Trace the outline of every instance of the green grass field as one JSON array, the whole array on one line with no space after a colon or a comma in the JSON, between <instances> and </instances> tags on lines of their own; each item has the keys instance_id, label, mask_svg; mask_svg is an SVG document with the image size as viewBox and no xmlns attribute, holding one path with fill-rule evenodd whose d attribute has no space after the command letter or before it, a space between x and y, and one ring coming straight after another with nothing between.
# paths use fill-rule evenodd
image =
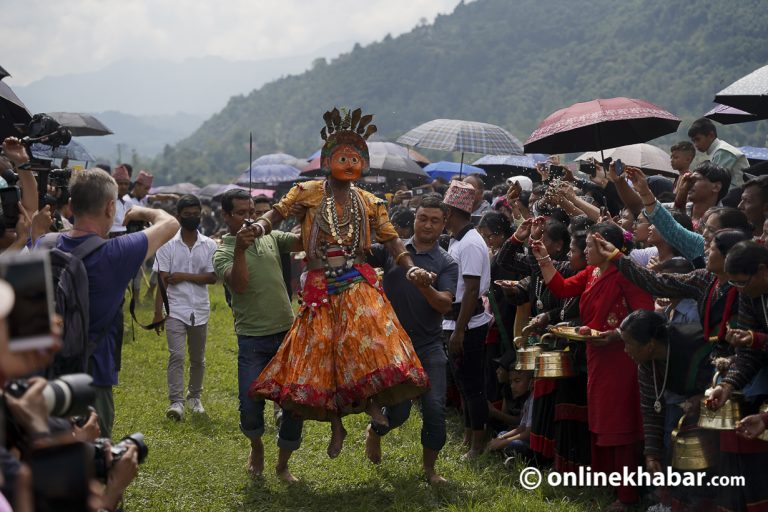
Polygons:
<instances>
[{"instance_id":1,"label":"green grass field","mask_svg":"<svg viewBox=\"0 0 768 512\"><path fill-rule=\"evenodd\" d=\"M349 433L343 453L335 460L328 459L325 452L330 433L329 423L305 423L303 446L293 455L291 469L302 482L290 487L278 482L272 470L276 455L274 423L269 405L265 410L267 428L265 439L267 470L263 479L252 482L245 472L249 441L239 432L236 372L237 348L230 311L225 302L221 286L211 288L212 314L208 332L207 367L203 397L206 414L197 417L187 414L184 421L176 423L166 419L167 396L166 379L167 350L165 337L136 328L133 342L130 323L126 323L121 382L115 389L116 412L115 439L139 430L144 433L149 447L149 455L126 496L126 511L220 511L244 510L263 511L414 511L429 510L470 511L542 511L546 510L587 511L598 510L613 500L607 492L579 489L552 489L544 485L535 491L523 490L518 483L518 471L507 471L498 456L486 456L473 463L459 462L461 434L458 415L450 414L448 441L437 466L450 483L439 488L428 486L420 471L420 418L415 409L407 423L383 439L384 462L378 466L371 465L364 456L363 443L367 415L346 416L345 425ZM147 300L138 313L140 319L147 322L152 319Z\"/></svg>"}]
</instances>

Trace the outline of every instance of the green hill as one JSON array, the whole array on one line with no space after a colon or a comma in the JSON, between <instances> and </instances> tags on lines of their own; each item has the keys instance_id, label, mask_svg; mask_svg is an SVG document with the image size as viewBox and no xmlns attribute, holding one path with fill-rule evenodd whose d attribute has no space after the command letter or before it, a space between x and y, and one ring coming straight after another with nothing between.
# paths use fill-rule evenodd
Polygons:
<instances>
[{"instance_id":1,"label":"green hill","mask_svg":"<svg viewBox=\"0 0 768 512\"><path fill-rule=\"evenodd\" d=\"M154 170L162 181L181 181L191 177L203 182L232 180L248 164L247 133L253 130L256 155L278 151L307 156L320 146L321 113L333 106L358 106L374 114L381 138L394 139L412 127L435 118L456 118L501 124L523 141L546 115L571 103L602 97L625 96L646 99L683 117L680 134L663 139L665 144L684 137L689 122L709 110L715 93L736 79L768 62L765 28L768 24L768 10L763 0L716 1L698 0L480 0L458 6L452 14L439 16L432 25L417 26L408 34L360 47L329 62L317 60L309 72L276 80L245 96L234 96L223 110L208 120L191 136L165 151L154 163ZM721 128L720 134L736 145L765 145L767 121Z\"/></svg>"}]
</instances>

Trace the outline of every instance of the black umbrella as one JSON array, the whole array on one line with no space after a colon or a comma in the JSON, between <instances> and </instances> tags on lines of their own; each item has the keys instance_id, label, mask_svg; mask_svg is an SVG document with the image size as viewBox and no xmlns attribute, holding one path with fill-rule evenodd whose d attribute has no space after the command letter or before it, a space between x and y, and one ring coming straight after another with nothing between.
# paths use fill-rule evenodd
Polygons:
<instances>
[{"instance_id":1,"label":"black umbrella","mask_svg":"<svg viewBox=\"0 0 768 512\"><path fill-rule=\"evenodd\" d=\"M31 116L23 102L15 94L8 85L0 81L0 141L10 136L19 136L20 133L15 125L21 125L26 126L31 120Z\"/></svg>"},{"instance_id":2,"label":"black umbrella","mask_svg":"<svg viewBox=\"0 0 768 512\"><path fill-rule=\"evenodd\" d=\"M756 121L768 118L768 116L760 116L732 107L725 105L717 105L703 116L724 125L736 124Z\"/></svg>"},{"instance_id":3,"label":"black umbrella","mask_svg":"<svg viewBox=\"0 0 768 512\"><path fill-rule=\"evenodd\" d=\"M738 80L719 92L715 97L714 101L721 104L728 105L758 116L768 116L768 65L756 70Z\"/></svg>"},{"instance_id":4,"label":"black umbrella","mask_svg":"<svg viewBox=\"0 0 768 512\"><path fill-rule=\"evenodd\" d=\"M11 76L1 65L0 67L0 80L4 79L6 77Z\"/></svg>"},{"instance_id":5,"label":"black umbrella","mask_svg":"<svg viewBox=\"0 0 768 512\"><path fill-rule=\"evenodd\" d=\"M54 119L62 126L69 129L70 133L74 136L100 136L113 134L113 132L94 116L89 114L81 113L57 112L51 112L47 114Z\"/></svg>"}]
</instances>

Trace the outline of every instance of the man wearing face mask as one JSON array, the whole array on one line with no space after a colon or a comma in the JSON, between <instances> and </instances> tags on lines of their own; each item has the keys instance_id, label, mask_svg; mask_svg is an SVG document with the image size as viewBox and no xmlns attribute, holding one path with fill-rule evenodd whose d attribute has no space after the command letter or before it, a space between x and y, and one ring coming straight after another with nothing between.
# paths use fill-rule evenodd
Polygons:
<instances>
[{"instance_id":1,"label":"man wearing face mask","mask_svg":"<svg viewBox=\"0 0 768 512\"><path fill-rule=\"evenodd\" d=\"M168 418L178 421L184 418L184 377L185 349L188 342L190 358L189 384L186 397L188 409L193 413L205 413L201 400L205 363L205 348L210 305L207 285L217 282L212 261L217 244L197 231L201 221L201 204L197 196L185 195L177 202L177 219L182 227L173 238L158 250L154 267L167 291L169 311L165 323L169 352L167 379L170 405L166 412ZM155 305L155 323L163 319L161 293L158 287ZM156 328L158 335L163 326Z\"/></svg>"}]
</instances>

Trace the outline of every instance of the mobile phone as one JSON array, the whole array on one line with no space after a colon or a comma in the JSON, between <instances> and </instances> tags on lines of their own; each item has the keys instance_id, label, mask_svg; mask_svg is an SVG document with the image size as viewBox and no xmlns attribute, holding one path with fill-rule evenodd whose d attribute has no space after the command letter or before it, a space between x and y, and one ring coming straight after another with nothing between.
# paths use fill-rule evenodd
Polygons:
<instances>
[{"instance_id":1,"label":"mobile phone","mask_svg":"<svg viewBox=\"0 0 768 512\"><path fill-rule=\"evenodd\" d=\"M413 198L414 194L415 193L411 190L407 190L406 192L405 190L401 196L401 197L405 199L409 199Z\"/></svg>"},{"instance_id":2,"label":"mobile phone","mask_svg":"<svg viewBox=\"0 0 768 512\"><path fill-rule=\"evenodd\" d=\"M419 196L424 194L425 192L426 191L422 188L416 188L412 190L413 195L415 196Z\"/></svg>"},{"instance_id":3,"label":"mobile phone","mask_svg":"<svg viewBox=\"0 0 768 512\"><path fill-rule=\"evenodd\" d=\"M23 351L51 347L54 341L52 333L52 321L54 312L53 285L49 253L44 251L37 251L27 254L3 255L0 259L0 278L5 280L14 289L15 301L7 319L9 334L8 348L12 351Z\"/></svg>"},{"instance_id":4,"label":"mobile phone","mask_svg":"<svg viewBox=\"0 0 768 512\"><path fill-rule=\"evenodd\" d=\"M565 174L565 167L558 165L550 165L549 170L549 180L551 181L557 179L562 179Z\"/></svg>"},{"instance_id":5,"label":"mobile phone","mask_svg":"<svg viewBox=\"0 0 768 512\"><path fill-rule=\"evenodd\" d=\"M581 162L579 166L579 171L592 177L596 176L596 166L594 162L590 160L591 161Z\"/></svg>"},{"instance_id":6,"label":"mobile phone","mask_svg":"<svg viewBox=\"0 0 768 512\"><path fill-rule=\"evenodd\" d=\"M21 192L19 186L12 186L10 187L0 188L0 199L2 206L2 210L5 226L11 228L15 228L18 222L20 213L18 206L18 204L21 200Z\"/></svg>"},{"instance_id":7,"label":"mobile phone","mask_svg":"<svg viewBox=\"0 0 768 512\"><path fill-rule=\"evenodd\" d=\"M620 176L624 171L625 167L623 163L620 159L616 159L614 168L616 176Z\"/></svg>"}]
</instances>

